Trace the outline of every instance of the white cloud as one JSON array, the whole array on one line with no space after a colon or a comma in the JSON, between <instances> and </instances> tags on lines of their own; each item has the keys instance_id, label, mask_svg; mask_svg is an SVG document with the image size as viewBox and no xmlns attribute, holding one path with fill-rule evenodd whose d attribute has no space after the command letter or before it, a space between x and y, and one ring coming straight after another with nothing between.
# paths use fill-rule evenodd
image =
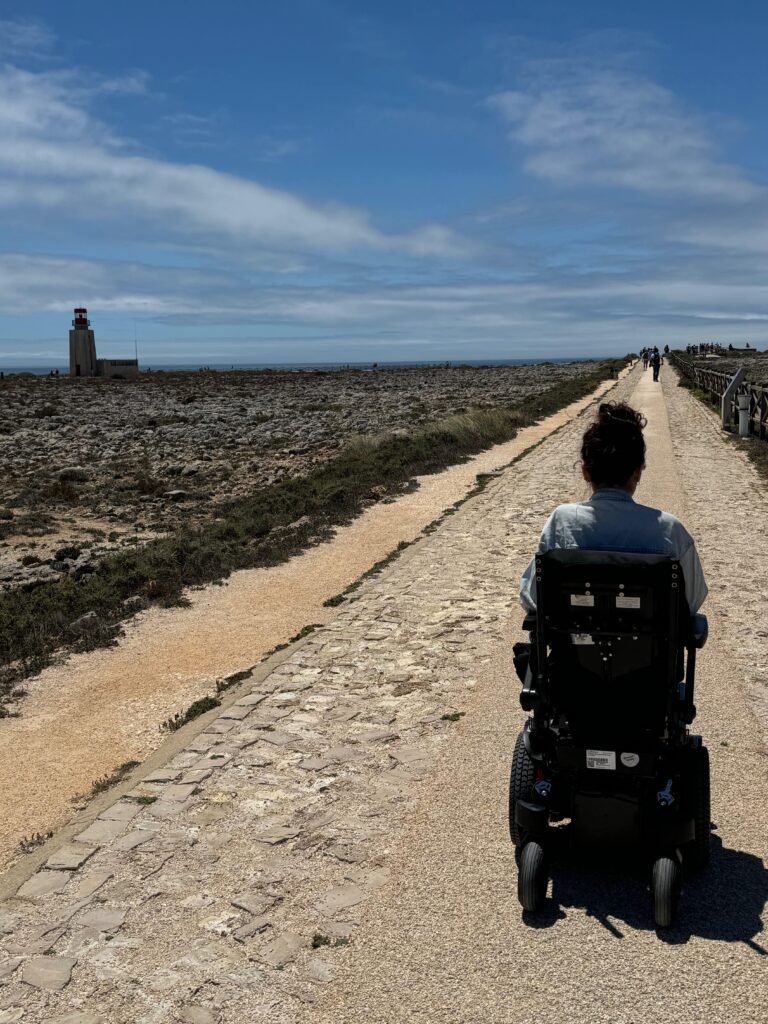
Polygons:
<instances>
[{"instance_id":1,"label":"white cloud","mask_svg":"<svg viewBox=\"0 0 768 1024\"><path fill-rule=\"evenodd\" d=\"M501 114L507 122L512 140L528 152L524 165L531 174L556 182L620 187L648 194L741 204L765 196L765 190L747 177L741 169L719 160L705 121L686 111L672 93L656 83L626 71L559 61L543 64L520 90L501 92L487 100Z\"/></svg>"},{"instance_id":2,"label":"white cloud","mask_svg":"<svg viewBox=\"0 0 768 1024\"><path fill-rule=\"evenodd\" d=\"M387 234L374 227L367 212L341 204L308 202L299 196L203 165L176 163L143 155L92 116L86 103L95 94L142 91L146 81L140 74L99 83L82 81L69 72L33 73L7 66L0 74L0 202L70 211L76 208L82 220L142 223L152 239L194 237L240 244L334 252L359 249L400 252L417 256L457 256L467 247L452 231L440 225L427 225L405 234Z\"/></svg>"},{"instance_id":3,"label":"white cloud","mask_svg":"<svg viewBox=\"0 0 768 1024\"><path fill-rule=\"evenodd\" d=\"M0 19L0 57L12 58L36 56L46 53L53 45L55 37L52 31L42 22L33 18L14 18L12 19Z\"/></svg>"},{"instance_id":4,"label":"white cloud","mask_svg":"<svg viewBox=\"0 0 768 1024\"><path fill-rule=\"evenodd\" d=\"M142 330L143 336L167 336L193 325L214 332L229 328L241 335L244 329L257 339L286 333L321 332L338 348L371 347L431 345L433 353L496 354L502 356L553 354L589 355L601 351L617 353L639 347L650 340L689 341L723 337L755 341L766 328L763 284L758 275L750 281L717 283L684 275L670 280L664 269L644 276L596 274L573 278L470 284L456 282L427 286L322 287L261 285L243 278L234 283L225 271L16 255L0 256L0 307L14 307L17 313L45 311L61 317L63 334L73 303L86 301L99 334L109 340L110 326L137 316L149 321Z\"/></svg>"}]
</instances>

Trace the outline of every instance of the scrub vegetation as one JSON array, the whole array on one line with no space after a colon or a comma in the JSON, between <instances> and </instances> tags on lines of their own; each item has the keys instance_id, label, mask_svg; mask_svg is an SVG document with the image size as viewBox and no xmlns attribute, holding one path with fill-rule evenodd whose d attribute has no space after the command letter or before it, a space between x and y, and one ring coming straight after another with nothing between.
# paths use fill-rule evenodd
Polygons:
<instances>
[{"instance_id":1,"label":"scrub vegetation","mask_svg":"<svg viewBox=\"0 0 768 1024\"><path fill-rule=\"evenodd\" d=\"M552 413L589 393L602 381L615 375L628 360L607 360L588 373L560 383L509 408L480 408L429 423L414 430L351 439L338 456L306 476L280 481L216 509L216 517L195 526L180 526L173 534L103 558L91 573L4 592L0 599L0 717L20 680L43 669L58 652L87 649L113 642L122 622L150 604L172 606L185 603L184 589L221 581L235 570L276 565L330 536L335 526L348 523L370 503L390 499L414 486L414 476L434 473L515 436L518 429Z\"/></svg>"}]
</instances>

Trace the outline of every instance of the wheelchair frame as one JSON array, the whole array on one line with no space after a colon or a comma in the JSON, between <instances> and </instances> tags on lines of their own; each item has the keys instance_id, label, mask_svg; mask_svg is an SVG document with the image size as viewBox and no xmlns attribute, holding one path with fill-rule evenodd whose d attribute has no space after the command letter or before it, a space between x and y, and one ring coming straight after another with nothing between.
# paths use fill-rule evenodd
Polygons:
<instances>
[{"instance_id":1,"label":"wheelchair frame","mask_svg":"<svg viewBox=\"0 0 768 1024\"><path fill-rule=\"evenodd\" d=\"M658 926L668 926L674 917L680 886L681 850L693 851L688 859L700 867L706 860L709 841L709 767L706 747L687 730L697 714L694 700L696 653L707 640L706 617L689 615L680 563L663 555L573 550L552 551L535 557L537 613L527 615L522 627L531 634L530 657L519 701L530 716L516 746L510 785L510 832L519 854L518 896L525 910L538 910L546 892L549 821L570 817L576 844L641 844L653 863L654 917ZM591 679L598 692L614 693L613 661L630 664L633 643L650 653L654 665L639 671L653 676L648 696L659 702L655 723L639 731L628 747L617 722L615 743L605 735L611 724L590 730L589 721L576 737L567 717L557 705L555 678L566 673L568 657L589 690ZM633 592L659 597L658 601L626 596ZM597 733L600 743L588 742ZM652 611L642 610L643 599Z\"/></svg>"}]
</instances>

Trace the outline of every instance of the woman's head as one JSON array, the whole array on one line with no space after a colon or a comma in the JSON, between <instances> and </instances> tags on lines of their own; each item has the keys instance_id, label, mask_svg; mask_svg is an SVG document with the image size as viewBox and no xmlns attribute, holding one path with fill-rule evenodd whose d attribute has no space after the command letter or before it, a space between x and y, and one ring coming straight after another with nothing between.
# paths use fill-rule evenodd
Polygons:
<instances>
[{"instance_id":1,"label":"woman's head","mask_svg":"<svg viewBox=\"0 0 768 1024\"><path fill-rule=\"evenodd\" d=\"M645 418L626 403L606 402L599 406L597 417L584 433L581 448L582 470L584 477L594 488L605 487L619 487L634 492L645 464L645 441L642 433L646 423Z\"/></svg>"}]
</instances>

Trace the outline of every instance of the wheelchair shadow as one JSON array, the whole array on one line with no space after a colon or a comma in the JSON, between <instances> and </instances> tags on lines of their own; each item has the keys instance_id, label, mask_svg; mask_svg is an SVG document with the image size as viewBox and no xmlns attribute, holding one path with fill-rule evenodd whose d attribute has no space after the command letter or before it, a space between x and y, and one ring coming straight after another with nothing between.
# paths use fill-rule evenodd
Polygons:
<instances>
[{"instance_id":1,"label":"wheelchair shadow","mask_svg":"<svg viewBox=\"0 0 768 1024\"><path fill-rule=\"evenodd\" d=\"M764 927L761 919L768 897L768 870L757 856L725 847L719 837L713 835L711 861L706 871L684 877L682 894L674 927L656 930L660 940L671 945L685 944L693 935L714 941L742 942L758 956L768 956L768 938L758 942ZM540 913L524 915L525 924L535 928L551 927L566 916L566 908L582 908L616 938L624 938L621 922L637 930L655 930L651 908L649 867L614 855L613 860L596 863L594 857L579 859L564 849L554 850L551 862L552 894Z\"/></svg>"}]
</instances>

